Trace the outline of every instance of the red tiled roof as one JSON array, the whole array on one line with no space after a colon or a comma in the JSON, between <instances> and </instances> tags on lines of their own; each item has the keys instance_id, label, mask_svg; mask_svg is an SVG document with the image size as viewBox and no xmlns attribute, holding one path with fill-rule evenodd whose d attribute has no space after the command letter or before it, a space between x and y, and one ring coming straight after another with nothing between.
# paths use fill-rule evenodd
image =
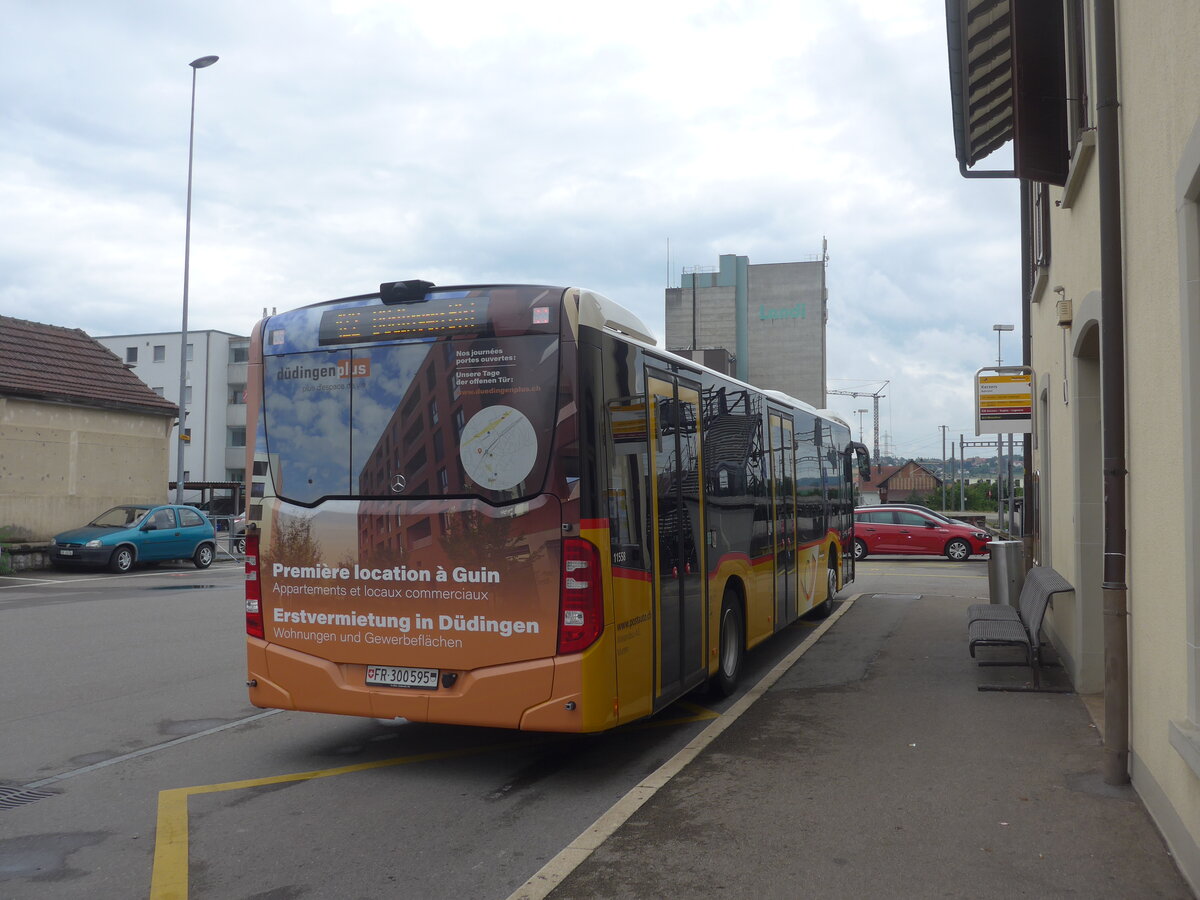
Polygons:
<instances>
[{"instance_id":1,"label":"red tiled roof","mask_svg":"<svg viewBox=\"0 0 1200 900\"><path fill-rule=\"evenodd\" d=\"M868 488L887 486L889 481L897 474L910 467L924 471L940 484L937 474L922 464L911 460L903 465L898 465L871 466L869 479L860 479L856 474L856 480L860 486Z\"/></svg>"},{"instance_id":2,"label":"red tiled roof","mask_svg":"<svg viewBox=\"0 0 1200 900\"><path fill-rule=\"evenodd\" d=\"M71 329L0 316L0 395L26 397L95 407L128 409L170 416L178 415L178 407L154 392L126 367L120 358L79 329Z\"/></svg>"},{"instance_id":3,"label":"red tiled roof","mask_svg":"<svg viewBox=\"0 0 1200 900\"><path fill-rule=\"evenodd\" d=\"M878 466L872 465L869 478L865 479L858 479L860 485L867 488L879 486L885 484L890 478L901 470L903 466L890 465Z\"/></svg>"}]
</instances>

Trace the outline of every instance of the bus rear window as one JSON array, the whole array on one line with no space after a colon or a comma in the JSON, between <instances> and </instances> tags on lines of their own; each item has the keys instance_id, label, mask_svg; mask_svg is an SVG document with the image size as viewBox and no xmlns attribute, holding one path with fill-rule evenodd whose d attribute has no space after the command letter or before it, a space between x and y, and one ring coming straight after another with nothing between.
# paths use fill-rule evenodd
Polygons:
<instances>
[{"instance_id":1,"label":"bus rear window","mask_svg":"<svg viewBox=\"0 0 1200 900\"><path fill-rule=\"evenodd\" d=\"M535 495L543 489L558 410L558 335L527 334L518 336L438 341L434 340L264 355L264 433L276 494L294 502L309 505L330 497L405 499L448 496L481 496L498 503Z\"/></svg>"}]
</instances>

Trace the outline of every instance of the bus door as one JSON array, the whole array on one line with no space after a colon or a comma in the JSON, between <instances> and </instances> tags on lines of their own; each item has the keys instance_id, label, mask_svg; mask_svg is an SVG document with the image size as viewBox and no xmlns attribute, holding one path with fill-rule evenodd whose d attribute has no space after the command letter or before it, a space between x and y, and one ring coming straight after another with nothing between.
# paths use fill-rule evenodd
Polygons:
<instances>
[{"instance_id":1,"label":"bus door","mask_svg":"<svg viewBox=\"0 0 1200 900\"><path fill-rule=\"evenodd\" d=\"M657 659L655 693L655 710L707 678L704 513L701 486L700 396L698 388L666 373L648 373L650 456L655 485L652 495L652 544L655 555L655 642Z\"/></svg>"},{"instance_id":2,"label":"bus door","mask_svg":"<svg viewBox=\"0 0 1200 900\"><path fill-rule=\"evenodd\" d=\"M774 626L777 631L790 622L797 615L795 487L793 427L791 418L772 411L769 416L773 526L775 617Z\"/></svg>"}]
</instances>

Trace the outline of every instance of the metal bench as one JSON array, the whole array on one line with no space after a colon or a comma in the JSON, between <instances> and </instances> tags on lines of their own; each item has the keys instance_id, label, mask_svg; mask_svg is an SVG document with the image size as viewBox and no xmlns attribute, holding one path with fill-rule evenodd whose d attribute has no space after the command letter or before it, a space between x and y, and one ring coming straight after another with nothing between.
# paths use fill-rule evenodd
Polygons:
<instances>
[{"instance_id":1,"label":"metal bench","mask_svg":"<svg viewBox=\"0 0 1200 900\"><path fill-rule=\"evenodd\" d=\"M970 656L975 659L976 646L1018 646L1025 650L1025 663L981 662L980 665L1025 665L1031 667L1033 679L1032 686L979 685L979 690L1019 690L1050 691L1055 689L1041 686L1041 649L1040 632L1046 609L1054 594L1073 590L1073 586L1051 567L1034 566L1027 574L1019 599L1019 609L1003 604L974 604L968 608L968 636Z\"/></svg>"}]
</instances>

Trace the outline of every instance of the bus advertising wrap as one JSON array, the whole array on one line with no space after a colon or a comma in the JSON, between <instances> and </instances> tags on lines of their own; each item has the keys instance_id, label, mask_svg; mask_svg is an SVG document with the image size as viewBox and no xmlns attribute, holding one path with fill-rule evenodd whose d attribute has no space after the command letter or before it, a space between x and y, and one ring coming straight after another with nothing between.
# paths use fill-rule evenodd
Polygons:
<instances>
[{"instance_id":1,"label":"bus advertising wrap","mask_svg":"<svg viewBox=\"0 0 1200 900\"><path fill-rule=\"evenodd\" d=\"M423 533L422 503L370 501L327 504L316 531L316 520L301 509L282 506L270 534L265 533L259 559L267 640L338 662L446 667L500 663L551 655L557 638L560 511L556 499L543 496L515 510L497 511L482 503L463 501L455 512L442 513L443 539L416 540L403 562L384 558L387 545L371 544L372 536L390 532ZM329 554L321 549L349 543L358 544L358 551Z\"/></svg>"}]
</instances>

